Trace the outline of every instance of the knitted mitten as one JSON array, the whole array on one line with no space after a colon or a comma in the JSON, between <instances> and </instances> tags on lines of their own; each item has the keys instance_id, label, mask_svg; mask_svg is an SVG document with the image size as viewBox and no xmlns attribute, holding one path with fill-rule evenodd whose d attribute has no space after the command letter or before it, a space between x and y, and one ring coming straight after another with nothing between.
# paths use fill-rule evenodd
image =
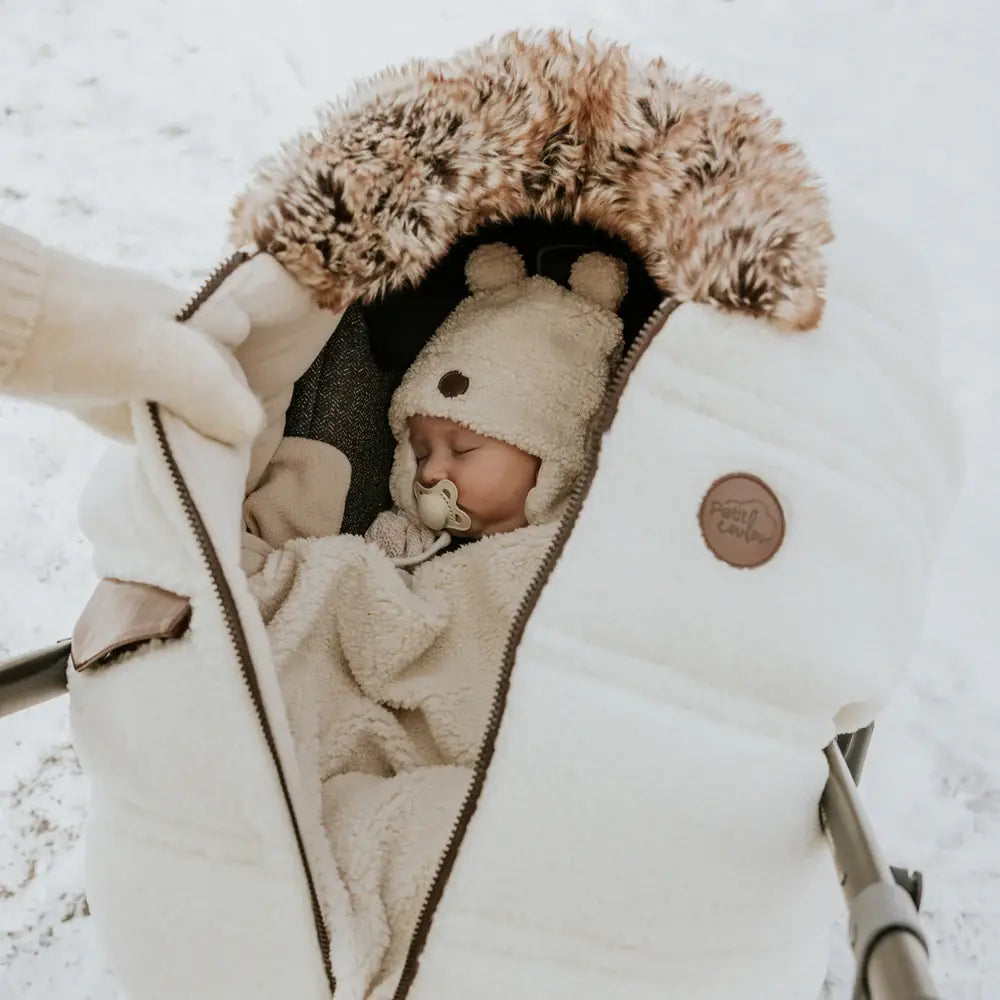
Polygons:
<instances>
[{"instance_id":1,"label":"knitted mitten","mask_svg":"<svg viewBox=\"0 0 1000 1000\"><path fill-rule=\"evenodd\" d=\"M375 544L391 558L407 558L417 556L427 551L436 540L436 536L433 531L409 515L399 510L389 510L379 514L364 536L366 540Z\"/></svg>"},{"instance_id":2,"label":"knitted mitten","mask_svg":"<svg viewBox=\"0 0 1000 1000\"><path fill-rule=\"evenodd\" d=\"M249 331L249 320L231 303L212 299L198 313L198 328L172 321L185 301L179 293L135 272L92 264L45 248L15 231L0 226L0 390L67 408L101 431L126 438L132 434L128 402L149 399L165 406L204 434L231 444L248 440L260 430L263 415L257 401L241 381L237 364L219 344L231 347L241 343Z\"/></svg>"}]
</instances>

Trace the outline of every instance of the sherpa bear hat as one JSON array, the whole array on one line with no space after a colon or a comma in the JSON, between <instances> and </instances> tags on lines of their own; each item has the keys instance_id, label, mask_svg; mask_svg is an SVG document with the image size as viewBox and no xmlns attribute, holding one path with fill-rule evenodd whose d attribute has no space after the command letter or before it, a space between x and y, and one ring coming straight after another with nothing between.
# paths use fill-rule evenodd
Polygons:
<instances>
[{"instance_id":1,"label":"sherpa bear hat","mask_svg":"<svg viewBox=\"0 0 1000 1000\"><path fill-rule=\"evenodd\" d=\"M523 260L513 247L498 242L477 247L466 263L466 279L472 295L460 303L424 347L404 377L391 402L388 420L397 444L390 484L392 498L399 508L417 514L413 488L417 464L408 434L408 418L418 415L450 419L482 435L504 441L541 460L537 481L526 502L527 523L544 523L556 517L583 468L587 428L605 392L612 363L621 355L622 323L616 312L626 291L627 271L622 261L601 253L586 253L573 264L567 289L546 277L527 277Z\"/></svg>"}]
</instances>

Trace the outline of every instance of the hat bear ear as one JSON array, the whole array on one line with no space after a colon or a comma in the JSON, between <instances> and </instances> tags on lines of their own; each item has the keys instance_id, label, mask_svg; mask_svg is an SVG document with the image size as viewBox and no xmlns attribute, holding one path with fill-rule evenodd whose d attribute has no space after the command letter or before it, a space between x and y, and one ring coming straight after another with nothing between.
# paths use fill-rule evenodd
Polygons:
<instances>
[{"instance_id":1,"label":"hat bear ear","mask_svg":"<svg viewBox=\"0 0 1000 1000\"><path fill-rule=\"evenodd\" d=\"M572 292L611 312L617 312L627 289L627 268L624 262L617 258L598 252L591 252L583 255L573 264L570 275L569 284Z\"/></svg>"},{"instance_id":2,"label":"hat bear ear","mask_svg":"<svg viewBox=\"0 0 1000 1000\"><path fill-rule=\"evenodd\" d=\"M472 293L496 291L525 278L526 272L524 261L515 248L503 243L483 244L474 250L468 258L465 269L467 284Z\"/></svg>"}]
</instances>

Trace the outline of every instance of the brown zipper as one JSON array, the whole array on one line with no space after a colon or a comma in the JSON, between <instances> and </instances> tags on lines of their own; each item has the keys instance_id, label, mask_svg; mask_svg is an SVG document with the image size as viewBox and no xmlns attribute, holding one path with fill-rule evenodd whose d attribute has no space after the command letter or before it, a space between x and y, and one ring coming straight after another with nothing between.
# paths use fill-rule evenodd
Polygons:
<instances>
[{"instance_id":1,"label":"brown zipper","mask_svg":"<svg viewBox=\"0 0 1000 1000\"><path fill-rule=\"evenodd\" d=\"M277 773L295 836L310 895L316 932L325 971L332 997L336 989L330 952L330 935L324 919L315 883L284 771L279 758L273 733L264 706L261 691L235 601L212 541L169 447L157 404L149 402L148 407L162 455L166 463L210 575L239 664ZM239 266L251 259L254 254L238 251L216 269L175 319L179 322L186 322Z\"/></svg>"},{"instance_id":2,"label":"brown zipper","mask_svg":"<svg viewBox=\"0 0 1000 1000\"><path fill-rule=\"evenodd\" d=\"M646 322L620 364L610 384L589 436L584 473L571 495L561 524L515 615L504 650L502 668L494 691L487 731L480 748L470 786L418 918L394 1000L404 1000L412 986L433 919L466 832L478 804L504 712L517 648L541 593L562 554L595 478L603 437L612 424L628 379L655 336L660 332L679 303L675 298L666 299ZM167 442L157 404L148 404L161 451L208 568L219 603L278 776L293 827L310 894L317 937L332 996L336 989L330 954L330 938L289 791L233 596L210 538ZM176 318L180 322L188 321L229 275L254 255L239 251L218 267Z\"/></svg>"},{"instance_id":3,"label":"brown zipper","mask_svg":"<svg viewBox=\"0 0 1000 1000\"><path fill-rule=\"evenodd\" d=\"M504 712L517 650L527 624L543 589L563 552L595 478L604 435L614 420L627 382L642 356L680 302L675 298L668 298L657 308L644 325L624 357L610 383L589 435L584 472L569 499L567 509L556 534L515 615L504 650L502 667L494 692L487 731L481 745L468 791L419 916L394 1000L404 1000L415 980L421 955L438 905L481 794Z\"/></svg>"}]
</instances>

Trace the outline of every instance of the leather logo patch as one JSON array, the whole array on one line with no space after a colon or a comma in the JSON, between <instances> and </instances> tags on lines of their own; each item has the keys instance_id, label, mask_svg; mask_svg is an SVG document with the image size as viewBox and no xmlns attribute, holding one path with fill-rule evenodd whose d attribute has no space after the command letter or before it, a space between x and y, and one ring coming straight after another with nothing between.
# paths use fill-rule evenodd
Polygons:
<instances>
[{"instance_id":1,"label":"leather logo patch","mask_svg":"<svg viewBox=\"0 0 1000 1000\"><path fill-rule=\"evenodd\" d=\"M781 547L785 530L784 513L775 493L760 479L745 472L723 476L711 485L702 502L699 518L702 534L708 547L716 557L730 565L741 569L757 567L769 561Z\"/></svg>"},{"instance_id":2,"label":"leather logo patch","mask_svg":"<svg viewBox=\"0 0 1000 1000\"><path fill-rule=\"evenodd\" d=\"M456 370L452 370L443 375L439 381L438 388L442 395L448 398L453 398L464 394L469 388L469 379L461 372Z\"/></svg>"}]
</instances>

